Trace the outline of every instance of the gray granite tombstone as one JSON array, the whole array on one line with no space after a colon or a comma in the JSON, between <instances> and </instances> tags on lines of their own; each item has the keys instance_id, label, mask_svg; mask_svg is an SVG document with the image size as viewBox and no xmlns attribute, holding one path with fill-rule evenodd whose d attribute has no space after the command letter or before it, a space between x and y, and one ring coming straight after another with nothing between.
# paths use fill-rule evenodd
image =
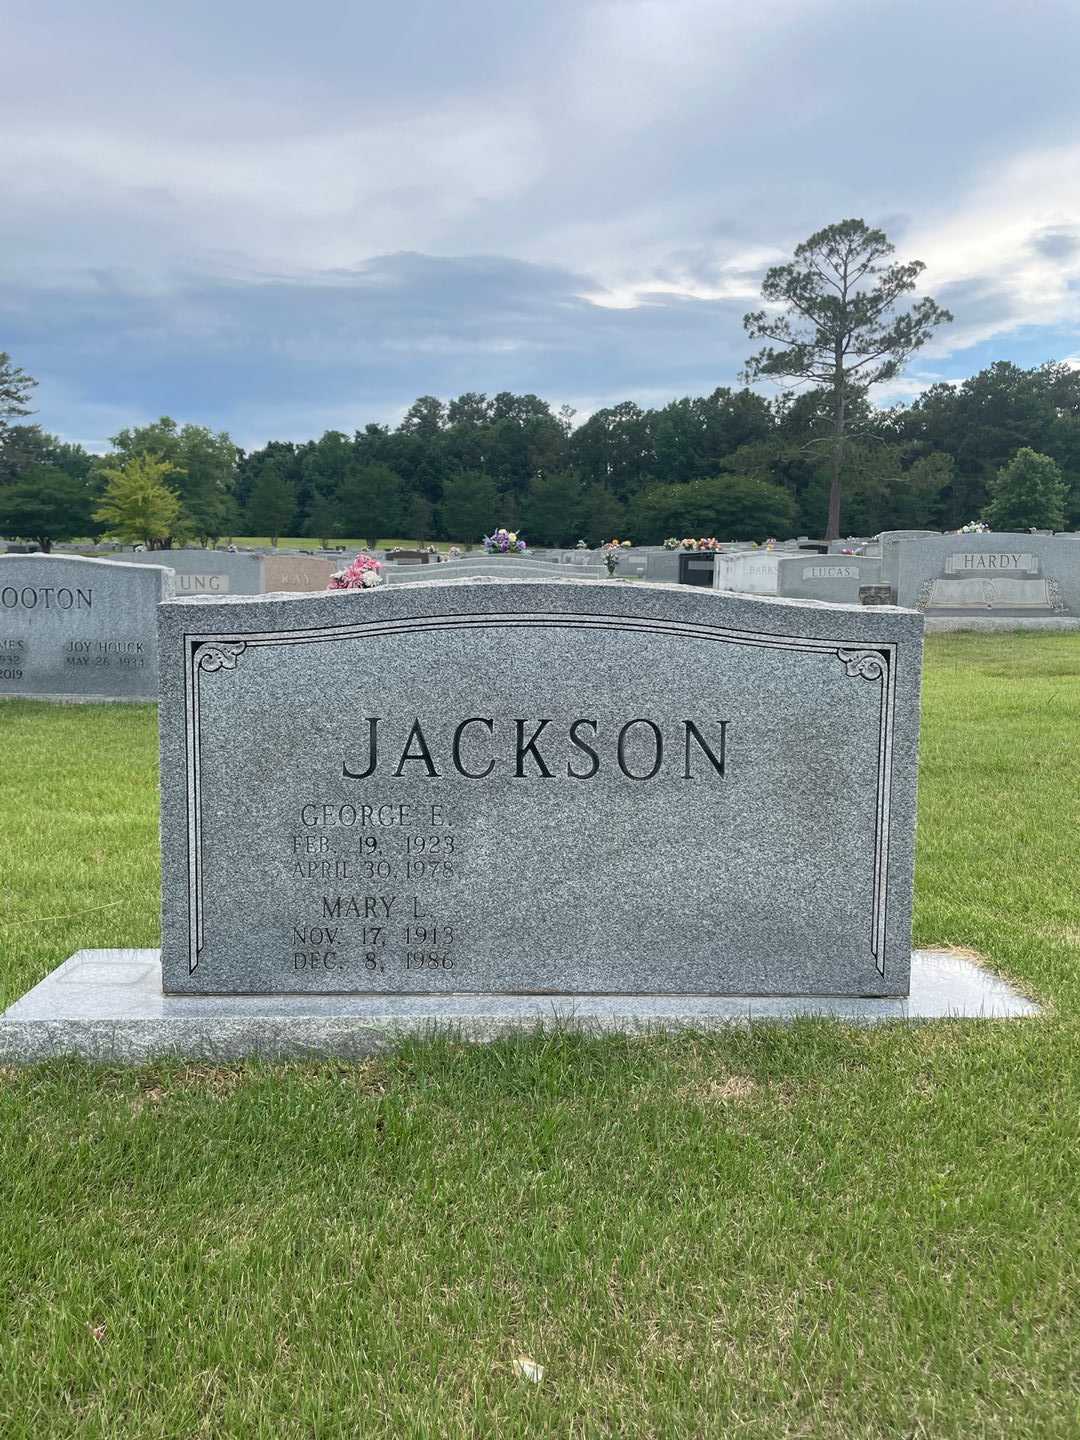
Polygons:
<instances>
[{"instance_id":1,"label":"gray granite tombstone","mask_svg":"<svg viewBox=\"0 0 1080 1440\"><path fill-rule=\"evenodd\" d=\"M882 531L875 539L882 562L881 582L889 584L895 592L898 582L898 570L901 547L912 540L939 536L941 532L936 531L912 529Z\"/></svg>"},{"instance_id":2,"label":"gray granite tombstone","mask_svg":"<svg viewBox=\"0 0 1080 1440\"><path fill-rule=\"evenodd\" d=\"M680 549L649 548L647 555L646 578L649 582L661 583L678 583Z\"/></svg>"},{"instance_id":3,"label":"gray granite tombstone","mask_svg":"<svg viewBox=\"0 0 1080 1440\"><path fill-rule=\"evenodd\" d=\"M715 556L714 583L716 589L741 593L776 595L778 580L778 567L785 554L777 550L755 549L751 548L720 553Z\"/></svg>"},{"instance_id":4,"label":"gray granite tombstone","mask_svg":"<svg viewBox=\"0 0 1080 1440\"><path fill-rule=\"evenodd\" d=\"M806 554L779 558L777 565L777 593L782 596L851 604L859 603L860 587L879 583L881 565L880 558L838 553L816 556Z\"/></svg>"},{"instance_id":5,"label":"gray granite tombstone","mask_svg":"<svg viewBox=\"0 0 1080 1440\"><path fill-rule=\"evenodd\" d=\"M1080 617L1080 537L1065 534L1049 536L1027 533L987 532L935 535L894 542L892 566L899 603L922 610L929 617L1051 620ZM889 580L883 564L882 580Z\"/></svg>"},{"instance_id":6,"label":"gray granite tombstone","mask_svg":"<svg viewBox=\"0 0 1080 1440\"><path fill-rule=\"evenodd\" d=\"M175 599L160 606L164 990L171 994L531 995L742 995L891 996L908 994L922 618L913 613L725 595L683 587L570 580L433 580L428 584L298 597Z\"/></svg>"},{"instance_id":7,"label":"gray granite tombstone","mask_svg":"<svg viewBox=\"0 0 1080 1440\"><path fill-rule=\"evenodd\" d=\"M130 550L116 552L116 561L127 564L166 565L175 572L174 594L185 595L259 594L271 587L264 582L262 556L252 552L236 552L197 547L160 551L134 552Z\"/></svg>"},{"instance_id":8,"label":"gray granite tombstone","mask_svg":"<svg viewBox=\"0 0 1080 1440\"><path fill-rule=\"evenodd\" d=\"M68 555L0 555L0 694L83 699L157 699L158 690L158 659L157 604L171 592L172 571L161 566L132 565Z\"/></svg>"},{"instance_id":9,"label":"gray granite tombstone","mask_svg":"<svg viewBox=\"0 0 1080 1440\"><path fill-rule=\"evenodd\" d=\"M445 580L475 576L492 578L529 579L561 578L568 572L555 562L525 557L490 556L482 554L476 557L447 561L440 565L436 576L429 568L421 566L385 566L382 573L383 582L396 587L405 584L426 583L435 578ZM595 561L591 566L575 569L574 574L593 579L603 578L607 573L603 564Z\"/></svg>"}]
</instances>

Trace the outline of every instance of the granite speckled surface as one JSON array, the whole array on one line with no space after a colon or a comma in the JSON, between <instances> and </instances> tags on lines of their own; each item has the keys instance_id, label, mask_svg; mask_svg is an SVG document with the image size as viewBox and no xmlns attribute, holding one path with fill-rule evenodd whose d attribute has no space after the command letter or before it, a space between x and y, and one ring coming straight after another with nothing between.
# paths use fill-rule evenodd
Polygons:
<instances>
[{"instance_id":1,"label":"granite speckled surface","mask_svg":"<svg viewBox=\"0 0 1080 1440\"><path fill-rule=\"evenodd\" d=\"M515 1030L551 1025L591 1032L711 1029L816 1015L858 1024L955 1018L1004 1019L1037 1016L1038 1008L1001 980L960 956L943 952L915 952L911 961L911 996L875 999L844 997L561 996L323 996L183 997L162 995L158 950L79 951L0 1017L0 1063L30 1063L68 1054L103 1063L139 1063L166 1056L223 1061L258 1055L270 1059L319 1058L358 1059L384 1051L406 1036L446 1029L478 1043Z\"/></svg>"},{"instance_id":2,"label":"granite speckled surface","mask_svg":"<svg viewBox=\"0 0 1080 1440\"><path fill-rule=\"evenodd\" d=\"M908 985L922 617L892 608L845 607L606 581L489 579L285 598L170 601L161 607L164 978L173 993L382 992L423 995L480 992L903 995Z\"/></svg>"}]
</instances>

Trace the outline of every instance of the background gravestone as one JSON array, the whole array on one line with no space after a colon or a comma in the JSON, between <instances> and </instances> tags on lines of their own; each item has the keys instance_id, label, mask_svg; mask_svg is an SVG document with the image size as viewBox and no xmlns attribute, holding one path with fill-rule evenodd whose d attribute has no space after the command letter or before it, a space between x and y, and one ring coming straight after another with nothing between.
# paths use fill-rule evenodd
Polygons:
<instances>
[{"instance_id":1,"label":"background gravestone","mask_svg":"<svg viewBox=\"0 0 1080 1440\"><path fill-rule=\"evenodd\" d=\"M157 699L158 663L157 605L171 592L171 571L161 566L130 565L69 555L0 556L0 694L85 699Z\"/></svg>"},{"instance_id":2,"label":"background gravestone","mask_svg":"<svg viewBox=\"0 0 1080 1440\"><path fill-rule=\"evenodd\" d=\"M854 555L830 554L820 556L806 555L781 557L777 565L777 593L782 596L810 599L833 603L857 604L861 587L879 584L881 565L880 558Z\"/></svg>"},{"instance_id":3,"label":"background gravestone","mask_svg":"<svg viewBox=\"0 0 1080 1440\"><path fill-rule=\"evenodd\" d=\"M446 580L470 577L556 579L566 575L565 568L552 561L520 557L488 555L482 553L476 556L443 562L437 568L418 565L384 565L382 572L383 581L395 587L405 584L426 583L434 579ZM578 565L573 572L576 578L605 579L608 573L602 563L597 564L594 556L591 566Z\"/></svg>"},{"instance_id":4,"label":"background gravestone","mask_svg":"<svg viewBox=\"0 0 1080 1440\"><path fill-rule=\"evenodd\" d=\"M773 595L777 593L778 567L784 553L777 550L745 549L740 551L720 553L715 556L714 584L716 589L751 594Z\"/></svg>"},{"instance_id":5,"label":"background gravestone","mask_svg":"<svg viewBox=\"0 0 1080 1440\"><path fill-rule=\"evenodd\" d=\"M1080 617L1080 536L1000 532L934 535L893 542L891 565L899 604L922 610L927 616L1046 619ZM883 552L883 580L887 579Z\"/></svg>"},{"instance_id":6,"label":"background gravestone","mask_svg":"<svg viewBox=\"0 0 1080 1440\"><path fill-rule=\"evenodd\" d=\"M190 548L136 552L129 550L116 552L116 562L132 565L167 566L175 572L174 593L180 595L259 594L267 588L263 580L262 557L252 552L235 552L198 547Z\"/></svg>"},{"instance_id":7,"label":"background gravestone","mask_svg":"<svg viewBox=\"0 0 1080 1440\"><path fill-rule=\"evenodd\" d=\"M789 603L676 587L523 580L416 584L291 598L171 601L160 607L164 984L169 993L385 993L896 995L907 994L922 618L909 612Z\"/></svg>"},{"instance_id":8,"label":"background gravestone","mask_svg":"<svg viewBox=\"0 0 1080 1440\"><path fill-rule=\"evenodd\" d=\"M176 572L174 594L182 596L192 596L283 592L302 593L325 590L331 575L349 563L354 552L316 555L287 549L265 554L251 551L228 551L206 547L146 552L120 551L115 558L122 563L152 565L165 563Z\"/></svg>"},{"instance_id":9,"label":"background gravestone","mask_svg":"<svg viewBox=\"0 0 1080 1440\"><path fill-rule=\"evenodd\" d=\"M303 593L326 590L331 575L345 567L351 562L352 556L319 556L287 551L262 556L262 587L264 592L284 592Z\"/></svg>"}]
</instances>

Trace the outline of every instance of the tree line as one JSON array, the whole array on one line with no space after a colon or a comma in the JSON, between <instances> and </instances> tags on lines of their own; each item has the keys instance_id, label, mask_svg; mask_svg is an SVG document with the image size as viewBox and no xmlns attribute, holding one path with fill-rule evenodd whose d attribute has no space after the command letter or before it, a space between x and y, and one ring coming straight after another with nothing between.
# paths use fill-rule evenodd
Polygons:
<instances>
[{"instance_id":1,"label":"tree line","mask_svg":"<svg viewBox=\"0 0 1080 1440\"><path fill-rule=\"evenodd\" d=\"M617 535L657 544L670 535L709 534L737 540L824 532L833 464L827 443L831 420L814 392L774 397L722 387L703 397L686 397L651 410L629 401L596 412L580 426L536 396L466 394L448 402L421 396L396 427L369 424L351 435L335 430L308 442L273 441L246 454L224 433L166 418L113 435L109 455L98 457L24 422L0 428L0 533L42 543L112 532L157 544L216 541L236 535L301 536L331 544L341 538L477 541L499 523L520 529L534 544L600 543ZM999 361L958 385L936 384L911 404L877 411L864 401L849 435L844 458L845 533L864 535L891 528L956 529L984 512L998 471L1024 446L1053 459L1066 481L1065 527L1080 526L1080 371L1055 361L1028 369Z\"/></svg>"},{"instance_id":2,"label":"tree line","mask_svg":"<svg viewBox=\"0 0 1080 1440\"><path fill-rule=\"evenodd\" d=\"M745 381L770 377L796 386L771 396L727 386L648 409L630 400L597 411L575 425L576 413L533 394L467 392L450 400L421 395L396 426L371 423L306 441L275 440L246 453L226 433L165 418L118 432L101 458L29 424L32 379L0 351L0 533L35 539L46 549L55 540L106 534L165 547L188 540L206 543L237 535L298 536L331 545L341 538L451 540L474 544L498 524L519 530L534 544L599 544L617 535L648 544L691 534L743 539L840 533L857 535L897 528L953 529L985 515L999 525L1080 526L1080 371L1054 360L1027 370L1001 360L959 384L936 383L908 405L874 407L869 391L890 378L950 315L927 296L905 311L899 304L915 286L922 263L893 264L887 237L856 219L822 229L796 249L792 263L768 270L761 288L766 307L743 318L748 335L767 344L747 361Z\"/></svg>"}]
</instances>

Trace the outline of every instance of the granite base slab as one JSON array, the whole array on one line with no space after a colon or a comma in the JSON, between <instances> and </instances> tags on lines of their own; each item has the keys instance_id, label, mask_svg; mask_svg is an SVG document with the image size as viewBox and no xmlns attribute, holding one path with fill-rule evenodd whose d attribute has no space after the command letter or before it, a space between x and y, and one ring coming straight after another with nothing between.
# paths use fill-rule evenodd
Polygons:
<instances>
[{"instance_id":1,"label":"granite base slab","mask_svg":"<svg viewBox=\"0 0 1080 1440\"><path fill-rule=\"evenodd\" d=\"M292 996L179 997L162 995L160 952L151 948L78 951L0 1016L0 1063L29 1063L67 1055L104 1063L141 1063L164 1057L224 1061L256 1056L268 1059L331 1058L359 1059L380 1053L404 1037L443 1028L478 1043L517 1029L556 1025L591 1032L710 1029L761 1022L786 1022L801 1016L822 1016L859 1024L953 1018L1002 1019L1038 1015L1039 1007L969 960L949 952L917 951L912 955L910 996L904 998L590 995Z\"/></svg>"},{"instance_id":2,"label":"granite base slab","mask_svg":"<svg viewBox=\"0 0 1080 1440\"><path fill-rule=\"evenodd\" d=\"M925 633L937 633L967 631L1010 632L1023 630L1063 632L1080 630L1080 617L1032 617L1001 615L990 616L952 615L927 615L925 619Z\"/></svg>"},{"instance_id":3,"label":"granite base slab","mask_svg":"<svg viewBox=\"0 0 1080 1440\"><path fill-rule=\"evenodd\" d=\"M157 698L153 696L122 696L99 694L74 695L54 693L35 693L23 695L6 694L0 696L0 702L29 700L46 702L51 704L62 705L122 704L157 706Z\"/></svg>"}]
</instances>

